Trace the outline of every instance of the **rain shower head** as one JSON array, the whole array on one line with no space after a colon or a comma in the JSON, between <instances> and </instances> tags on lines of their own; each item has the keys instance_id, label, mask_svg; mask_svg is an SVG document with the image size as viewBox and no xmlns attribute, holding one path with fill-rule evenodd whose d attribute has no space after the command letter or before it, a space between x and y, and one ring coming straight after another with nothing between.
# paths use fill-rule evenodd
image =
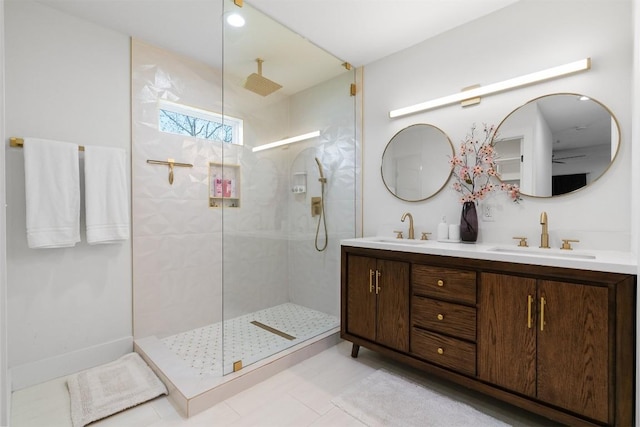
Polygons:
<instances>
[{"instance_id":1,"label":"rain shower head","mask_svg":"<svg viewBox=\"0 0 640 427\"><path fill-rule=\"evenodd\" d=\"M262 76L262 64L265 60L258 58L255 60L258 64L258 73L253 73L249 75L245 82L244 87L245 88L264 97L282 88L282 85Z\"/></svg>"}]
</instances>

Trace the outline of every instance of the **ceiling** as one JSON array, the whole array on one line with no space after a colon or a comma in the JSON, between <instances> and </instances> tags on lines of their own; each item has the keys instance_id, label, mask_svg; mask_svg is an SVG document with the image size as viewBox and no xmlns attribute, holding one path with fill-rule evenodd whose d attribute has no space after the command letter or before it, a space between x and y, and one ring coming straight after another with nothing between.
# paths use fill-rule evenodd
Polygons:
<instances>
[{"instance_id":1,"label":"ceiling","mask_svg":"<svg viewBox=\"0 0 640 427\"><path fill-rule=\"evenodd\" d=\"M244 5L251 5L335 56L356 66L365 65L513 3L519 0L247 0ZM217 40L221 30L221 20L215 18L221 14L221 2L212 0L36 0L50 6L161 46L178 50L198 59L220 57L220 46L212 45L211 40Z\"/></svg>"}]
</instances>

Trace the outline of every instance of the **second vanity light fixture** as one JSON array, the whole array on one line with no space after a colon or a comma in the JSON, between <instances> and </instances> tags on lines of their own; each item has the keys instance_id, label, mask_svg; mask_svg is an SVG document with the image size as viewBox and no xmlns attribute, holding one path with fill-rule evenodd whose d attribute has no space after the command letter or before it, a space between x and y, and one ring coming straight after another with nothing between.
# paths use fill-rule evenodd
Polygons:
<instances>
[{"instance_id":1,"label":"second vanity light fixture","mask_svg":"<svg viewBox=\"0 0 640 427\"><path fill-rule=\"evenodd\" d=\"M477 87L454 94L395 110L389 111L389 117L394 118L451 104L519 87L555 78L574 73L591 69L591 58L586 58L580 60L532 73L484 86Z\"/></svg>"},{"instance_id":2,"label":"second vanity light fixture","mask_svg":"<svg viewBox=\"0 0 640 427\"><path fill-rule=\"evenodd\" d=\"M270 143L261 145L253 148L251 152L256 152L280 146L286 145L297 142L302 141L316 137L320 135L320 130L315 131L293 137L288 138Z\"/></svg>"}]
</instances>

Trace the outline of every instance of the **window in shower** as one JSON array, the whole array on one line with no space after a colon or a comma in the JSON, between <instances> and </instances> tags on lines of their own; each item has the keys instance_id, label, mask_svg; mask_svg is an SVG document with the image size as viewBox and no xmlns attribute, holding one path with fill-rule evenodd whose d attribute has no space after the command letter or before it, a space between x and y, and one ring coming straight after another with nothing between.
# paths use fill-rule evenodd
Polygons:
<instances>
[{"instance_id":1,"label":"window in shower","mask_svg":"<svg viewBox=\"0 0 640 427\"><path fill-rule=\"evenodd\" d=\"M243 121L237 118L226 116L213 112L184 105L160 99L158 107L158 116L159 130L163 132L190 136L203 139L238 145L243 145Z\"/></svg>"}]
</instances>

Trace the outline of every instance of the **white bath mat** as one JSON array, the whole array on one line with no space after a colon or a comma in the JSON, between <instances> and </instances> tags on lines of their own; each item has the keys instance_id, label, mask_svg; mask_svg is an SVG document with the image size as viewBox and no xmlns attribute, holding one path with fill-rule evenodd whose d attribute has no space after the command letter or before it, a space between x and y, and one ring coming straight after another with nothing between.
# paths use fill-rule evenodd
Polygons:
<instances>
[{"instance_id":1,"label":"white bath mat","mask_svg":"<svg viewBox=\"0 0 640 427\"><path fill-rule=\"evenodd\" d=\"M137 353L130 353L113 362L77 373L68 377L67 384L71 401L71 414L73 426L80 427L142 403L163 394L167 394L167 389Z\"/></svg>"},{"instance_id":2,"label":"white bath mat","mask_svg":"<svg viewBox=\"0 0 640 427\"><path fill-rule=\"evenodd\" d=\"M331 401L336 405L352 416L370 427L376 426L421 427L431 426L454 427L509 426L503 422L487 415L466 404L458 402L399 376L390 373L384 370L378 370L358 383L350 387Z\"/></svg>"}]
</instances>

